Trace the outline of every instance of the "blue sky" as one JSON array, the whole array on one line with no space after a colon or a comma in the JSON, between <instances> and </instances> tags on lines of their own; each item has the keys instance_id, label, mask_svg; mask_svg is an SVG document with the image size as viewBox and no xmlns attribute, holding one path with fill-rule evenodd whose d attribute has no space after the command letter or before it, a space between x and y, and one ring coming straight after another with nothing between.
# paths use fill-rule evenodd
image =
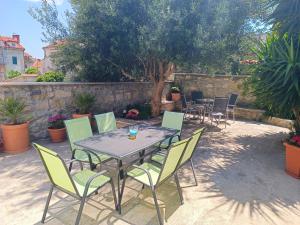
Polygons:
<instances>
[{"instance_id":1,"label":"blue sky","mask_svg":"<svg viewBox=\"0 0 300 225\"><path fill-rule=\"evenodd\" d=\"M42 29L39 23L36 21L29 15L28 10L31 7L38 7L40 4L40 0L0 0L1 4L0 9L0 36L10 36L14 33L19 34L21 39L21 44L25 47L25 51L32 55L34 57L43 58L43 52L42 47L48 44L41 41L42 37ZM68 0L55 0L57 4L57 7L61 15L62 13L70 7Z\"/></svg>"}]
</instances>

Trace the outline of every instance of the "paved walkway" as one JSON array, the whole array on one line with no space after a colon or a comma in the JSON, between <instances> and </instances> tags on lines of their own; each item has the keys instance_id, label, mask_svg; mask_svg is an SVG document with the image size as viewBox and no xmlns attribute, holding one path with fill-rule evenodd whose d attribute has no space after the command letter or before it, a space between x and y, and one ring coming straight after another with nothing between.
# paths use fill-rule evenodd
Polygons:
<instances>
[{"instance_id":1,"label":"paved walkway","mask_svg":"<svg viewBox=\"0 0 300 225\"><path fill-rule=\"evenodd\" d=\"M158 196L162 214L167 221L165 225L262 225L266 224L289 225L300 225L300 181L285 174L284 169L284 153L281 141L286 135L288 131L282 128L253 122L235 122L223 129L223 124L218 128L212 126L208 129L199 146L194 159L199 186L194 186L190 167L185 167L180 172L181 183L186 204L180 206L179 199L173 180L168 181L159 189ZM0 225L28 225L39 224L49 187L49 183L39 157L35 151L31 150L23 154L17 155L8 155L0 154ZM123 215L121 216L113 210L113 200L109 187L102 190L87 203L83 214L81 224L88 225L112 224L117 225L157 225L156 213L149 190L145 189L141 192L141 185L130 179L126 186L123 207ZM77 201L61 192L57 191L51 203L46 225L73 225L79 205ZM67 160L70 156L68 143L54 144L43 142L41 143L60 153ZM189 123L184 126L185 135L201 125L194 123Z\"/></svg>"}]
</instances>

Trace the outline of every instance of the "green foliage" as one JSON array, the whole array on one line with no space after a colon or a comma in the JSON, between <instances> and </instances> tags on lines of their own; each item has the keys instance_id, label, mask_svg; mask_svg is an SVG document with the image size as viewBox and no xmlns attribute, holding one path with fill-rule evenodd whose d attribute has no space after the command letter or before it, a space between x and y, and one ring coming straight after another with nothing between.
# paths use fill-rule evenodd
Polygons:
<instances>
[{"instance_id":1,"label":"green foliage","mask_svg":"<svg viewBox=\"0 0 300 225\"><path fill-rule=\"evenodd\" d=\"M172 87L171 88L171 93L180 93L180 91L179 87L175 86L174 86Z\"/></svg>"},{"instance_id":2,"label":"green foliage","mask_svg":"<svg viewBox=\"0 0 300 225\"><path fill-rule=\"evenodd\" d=\"M22 74L18 71L11 70L8 72L8 76L7 76L9 79L17 77L21 75Z\"/></svg>"},{"instance_id":3,"label":"green foliage","mask_svg":"<svg viewBox=\"0 0 300 225\"><path fill-rule=\"evenodd\" d=\"M65 25L64 23L60 22L59 17L59 16L55 2L50 0L42 0L41 7L39 8L29 8L28 13L35 19L39 21L42 26L43 31L42 33L43 37L43 41L46 42L51 43L57 40L61 40L66 38L68 35L68 29ZM68 13L65 15L68 16Z\"/></svg>"},{"instance_id":4,"label":"green foliage","mask_svg":"<svg viewBox=\"0 0 300 225\"><path fill-rule=\"evenodd\" d=\"M3 120L14 125L20 124L25 122L26 121L26 117L24 112L26 107L26 106L25 102L19 99L11 97L9 97L2 100L0 98L0 115Z\"/></svg>"},{"instance_id":5,"label":"green foliage","mask_svg":"<svg viewBox=\"0 0 300 225\"><path fill-rule=\"evenodd\" d=\"M74 94L74 102L77 112L81 114L86 114L90 113L91 108L93 107L96 100L95 96L89 93L78 93Z\"/></svg>"},{"instance_id":6,"label":"green foliage","mask_svg":"<svg viewBox=\"0 0 300 225\"><path fill-rule=\"evenodd\" d=\"M293 112L298 124L300 121L300 87L300 39L295 40L291 39L286 35L281 38L274 35L268 37L266 43L261 43L260 47L255 51L260 63L256 66L255 75L250 78L247 82L246 87L253 92L253 93L257 98L259 102L264 104L271 113L277 113L283 115L289 115Z\"/></svg>"},{"instance_id":7,"label":"green foliage","mask_svg":"<svg viewBox=\"0 0 300 225\"><path fill-rule=\"evenodd\" d=\"M34 67L30 67L26 69L25 72L27 74L38 74L39 73L38 68Z\"/></svg>"},{"instance_id":8,"label":"green foliage","mask_svg":"<svg viewBox=\"0 0 300 225\"><path fill-rule=\"evenodd\" d=\"M295 39L299 38L300 32L300 1L298 0L271 0L267 6L272 9L274 8L273 12L271 13L269 17L269 21L273 26L274 31L278 32L281 36L285 35L286 34L291 37Z\"/></svg>"},{"instance_id":9,"label":"green foliage","mask_svg":"<svg viewBox=\"0 0 300 225\"><path fill-rule=\"evenodd\" d=\"M36 82L63 82L65 76L62 72L54 71L49 71L40 76L36 79Z\"/></svg>"},{"instance_id":10,"label":"green foliage","mask_svg":"<svg viewBox=\"0 0 300 225\"><path fill-rule=\"evenodd\" d=\"M211 66L220 67L226 63L226 58L237 50L242 36L253 29L253 20L258 18L261 0L176 0L156 0L152 1L146 0L137 1L131 0L115 0L109 1L96 0L92 1L71 1L74 13L68 17L69 31L65 32L58 29L57 13L52 5L43 5L41 9L36 9L34 17L43 25L46 30L57 28L55 31L47 32L54 39L60 39L57 34L62 32L62 36L68 33L66 45L61 47L54 61L65 70L75 71L79 75L77 79L87 81L110 81L129 80L136 78L146 80L158 80L157 72L165 74L166 67L171 63L188 68L200 62L202 67ZM163 70L159 70L159 63L163 64Z\"/></svg>"}]
</instances>

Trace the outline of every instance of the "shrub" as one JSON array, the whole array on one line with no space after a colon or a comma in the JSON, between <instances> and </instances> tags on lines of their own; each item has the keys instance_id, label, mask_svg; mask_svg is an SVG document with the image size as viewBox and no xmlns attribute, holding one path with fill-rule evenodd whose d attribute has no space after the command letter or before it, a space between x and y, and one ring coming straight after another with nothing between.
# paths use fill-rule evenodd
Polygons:
<instances>
[{"instance_id":1,"label":"shrub","mask_svg":"<svg viewBox=\"0 0 300 225\"><path fill-rule=\"evenodd\" d=\"M8 77L9 79L20 76L22 74L18 71L16 71L12 70L8 72Z\"/></svg>"},{"instance_id":2,"label":"shrub","mask_svg":"<svg viewBox=\"0 0 300 225\"><path fill-rule=\"evenodd\" d=\"M54 71L50 71L48 72L47 72L37 78L36 82L61 82L63 81L65 76L62 72Z\"/></svg>"},{"instance_id":3,"label":"shrub","mask_svg":"<svg viewBox=\"0 0 300 225\"><path fill-rule=\"evenodd\" d=\"M94 104L96 99L94 95L87 93L78 93L74 95L74 103L76 107L76 111L81 114L86 114L90 113L90 111Z\"/></svg>"},{"instance_id":4,"label":"shrub","mask_svg":"<svg viewBox=\"0 0 300 225\"><path fill-rule=\"evenodd\" d=\"M38 68L34 67L30 67L26 69L25 72L27 74L38 74L39 70L38 72Z\"/></svg>"},{"instance_id":5,"label":"shrub","mask_svg":"<svg viewBox=\"0 0 300 225\"><path fill-rule=\"evenodd\" d=\"M3 100L0 99L0 113L1 119L2 119L14 125L23 123L26 121L26 117L24 112L26 107L26 106L25 102L19 99L11 97L9 97Z\"/></svg>"}]
</instances>

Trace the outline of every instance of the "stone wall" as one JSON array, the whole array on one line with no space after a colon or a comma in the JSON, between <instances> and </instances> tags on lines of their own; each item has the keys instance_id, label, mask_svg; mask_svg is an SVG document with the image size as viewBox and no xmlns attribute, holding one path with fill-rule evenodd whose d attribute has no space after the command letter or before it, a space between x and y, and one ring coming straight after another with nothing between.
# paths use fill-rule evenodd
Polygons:
<instances>
[{"instance_id":1,"label":"stone wall","mask_svg":"<svg viewBox=\"0 0 300 225\"><path fill-rule=\"evenodd\" d=\"M152 85L151 83L143 82L109 83L34 83L29 82L25 83L0 83L0 99L11 96L23 99L26 103L28 105L27 110L30 114L31 119L30 131L32 139L39 138L43 138L47 137L47 119L49 115L54 114L62 110L70 114L76 110L72 102L73 99L72 94L74 92L88 92L94 94L96 97L95 107L92 109L93 113L98 113L110 111L118 111L124 109L128 104L145 102L150 100Z\"/></svg>"},{"instance_id":2,"label":"stone wall","mask_svg":"<svg viewBox=\"0 0 300 225\"><path fill-rule=\"evenodd\" d=\"M242 85L243 81L248 77L246 76L228 76L220 75L216 76L199 74L180 74L176 73L174 77L174 81L180 83L184 87L184 91L186 95L190 95L191 91L195 90L199 90L203 92L204 97L212 98L216 96L221 97L226 96L230 93L235 93L239 94L239 98L238 102L241 104L248 104L254 102L254 97L249 95L245 96L242 96Z\"/></svg>"}]
</instances>

